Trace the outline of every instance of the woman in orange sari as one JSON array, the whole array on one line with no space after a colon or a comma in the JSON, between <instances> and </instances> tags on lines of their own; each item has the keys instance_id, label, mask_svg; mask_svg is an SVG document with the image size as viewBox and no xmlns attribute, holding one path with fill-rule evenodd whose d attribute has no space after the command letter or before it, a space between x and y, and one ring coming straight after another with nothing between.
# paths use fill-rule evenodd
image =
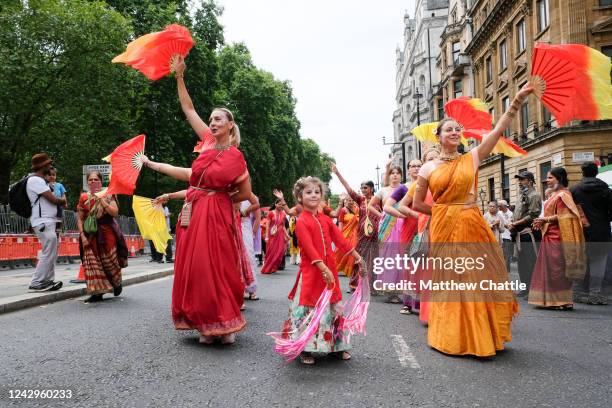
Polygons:
<instances>
[{"instance_id":1,"label":"woman in orange sari","mask_svg":"<svg viewBox=\"0 0 612 408\"><path fill-rule=\"evenodd\" d=\"M529 82L518 92L509 109L500 119L493 130L483 139L481 144L463 156L458 151L463 129L454 119L446 118L439 122L436 133L441 145L441 153L438 159L427 163L421 168L417 182L413 208L417 211L431 215L429 255L426 259L432 271L432 287L430 299L428 345L441 352L452 355L492 356L504 348L504 343L511 341L510 327L513 317L518 311L518 305L508 284L508 274L501 249L479 210L476 201L477 171L480 162L488 157L526 98L534 90ZM429 188L435 205L427 205L424 201Z\"/></svg>"},{"instance_id":2,"label":"woman in orange sari","mask_svg":"<svg viewBox=\"0 0 612 408\"><path fill-rule=\"evenodd\" d=\"M547 176L547 185L553 192L551 197L544 203L544 216L533 221L534 229L542 230L542 239L530 286L528 302L537 306L559 310L573 310L572 287L572 280L583 280L586 271L585 244L581 219L581 215L567 187L568 183L567 174L564 168L558 167L552 169Z\"/></svg>"},{"instance_id":3,"label":"woman in orange sari","mask_svg":"<svg viewBox=\"0 0 612 408\"><path fill-rule=\"evenodd\" d=\"M355 247L357 243L357 237L359 221L359 208L351 198L347 196L344 200L344 204L338 214L338 219L341 225L341 231L344 238L349 242L351 247ZM335 255L337 270L344 273L349 279L353 274L355 261L353 256L345 253L340 247L336 247ZM355 285L351 285L351 289L355 289Z\"/></svg>"}]
</instances>

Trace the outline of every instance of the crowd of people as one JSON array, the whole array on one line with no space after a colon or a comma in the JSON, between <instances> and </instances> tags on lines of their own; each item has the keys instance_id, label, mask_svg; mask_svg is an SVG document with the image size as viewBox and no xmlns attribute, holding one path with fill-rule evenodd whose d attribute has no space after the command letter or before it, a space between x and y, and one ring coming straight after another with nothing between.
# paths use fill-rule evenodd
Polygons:
<instances>
[{"instance_id":1,"label":"crowd of people","mask_svg":"<svg viewBox=\"0 0 612 408\"><path fill-rule=\"evenodd\" d=\"M450 117L440 121L435 129L438 145L425 151L422 159L408 162L408 182L402 183L402 168L388 164L382 189L375 191L373 182L365 180L355 192L334 164L330 169L346 190L335 210L325 200L325 185L315 177L306 176L296 181L293 190L295 205L290 208L282 192L274 190L275 204L264 210L253 192L245 158L240 150L240 131L230 110L215 107L207 123L197 114L184 82L186 63L179 57L173 63L180 105L191 127L202 140L214 139L214 146L201 152L189 168L156 162L141 155L143 166L189 184L188 189L162 194L153 203L163 205L174 199L185 200L176 227L175 259L168 244L167 262L174 261L174 282L172 292L172 317L176 330L197 330L202 344L232 344L246 323L242 312L246 300L257 300L258 276L284 270L287 255L300 268L289 294L289 316L282 326L285 338L294 340L309 319L326 287L332 291L329 304L320 314L321 322L304 346L299 361L314 365L316 353L331 354L348 361L351 336L342 331L342 291L338 272L347 276L349 294L366 281L372 294L400 306L402 315L418 314L420 320L428 325L428 345L444 354L492 357L512 339L511 324L520 309L511 289L488 291L481 289L437 291L418 283L455 281L464 284L484 280L498 285L508 281L511 264L516 261L520 280L526 288L517 294L538 307L570 310L575 302L607 305L604 289L612 208L612 195L607 185L598 180L595 163L582 165L584 179L569 190L566 170L553 167L546 177L550 196L542 203L532 172L524 171L517 175L520 193L513 210L504 200L490 202L484 215L477 206L477 168L490 153L527 96L534 90L526 84L490 133L479 145L465 154L459 153L463 127ZM119 213L115 197L95 194L103 187L100 173L90 172L87 176L88 191L78 201L78 226L89 302L100 301L105 293L121 294L121 268L126 266L127 247L114 218ZM54 281L54 265L57 254L56 225L59 207L66 207L65 188L47 184L45 176L54 182L51 159L45 153L32 157L32 176L27 179L27 192L32 205L31 224L43 247L30 289L35 290L58 290L62 283ZM405 255L434 259L483 258L483 268L477 273L458 273L451 268L425 264L385 268L381 274L374 273L375 260ZM410 289L380 289L377 283L397 284L404 280L416 284Z\"/></svg>"}]
</instances>

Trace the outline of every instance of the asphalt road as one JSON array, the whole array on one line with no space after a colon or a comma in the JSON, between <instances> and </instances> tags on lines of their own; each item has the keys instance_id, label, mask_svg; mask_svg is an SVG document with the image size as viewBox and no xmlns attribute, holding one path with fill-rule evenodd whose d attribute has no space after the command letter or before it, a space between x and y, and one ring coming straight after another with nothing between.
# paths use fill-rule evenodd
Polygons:
<instances>
[{"instance_id":1,"label":"asphalt road","mask_svg":"<svg viewBox=\"0 0 612 408\"><path fill-rule=\"evenodd\" d=\"M303 366L296 362L285 364L273 350L273 341L264 333L279 330L287 312L286 296L293 283L295 267L274 275L258 276L261 300L247 303L245 314L249 324L232 346L200 346L196 332L174 331L170 317L171 277L125 288L123 295L97 304L84 304L80 298L0 316L0 406L33 406L176 407L199 406L248 407L270 406L305 407L325 406L378 407L422 406L427 407L571 407L606 407L612 399L612 307L578 305L573 312L537 310L521 301L522 310L513 327L514 340L505 351L490 359L444 356L426 345L426 330L415 316L401 316L396 305L382 303L382 298L374 298L369 314L366 337L353 337L353 359L348 362L330 359L317 360L316 366ZM63 400L18 400L9 398L10 389L55 389L72 391L72 398Z\"/></svg>"}]
</instances>

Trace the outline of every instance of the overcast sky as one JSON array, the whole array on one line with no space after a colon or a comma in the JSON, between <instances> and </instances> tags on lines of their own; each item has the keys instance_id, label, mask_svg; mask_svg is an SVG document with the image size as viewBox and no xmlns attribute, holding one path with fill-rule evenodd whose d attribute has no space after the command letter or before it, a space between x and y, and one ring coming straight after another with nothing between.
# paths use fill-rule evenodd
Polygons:
<instances>
[{"instance_id":1,"label":"overcast sky","mask_svg":"<svg viewBox=\"0 0 612 408\"><path fill-rule=\"evenodd\" d=\"M218 0L224 8L222 19L226 42L245 42L257 66L272 73L277 79L290 81L297 99L297 115L301 125L301 137L315 139L323 151L335 157L339 169L355 189L363 180L376 178L376 166L384 167L389 151L389 146L382 146L382 137L393 140L392 114L395 109L395 48L403 39L403 18L405 11L414 14L414 0L381 0L377 1L351 0ZM331 187L333 193L340 193L344 189L334 176Z\"/></svg>"}]
</instances>

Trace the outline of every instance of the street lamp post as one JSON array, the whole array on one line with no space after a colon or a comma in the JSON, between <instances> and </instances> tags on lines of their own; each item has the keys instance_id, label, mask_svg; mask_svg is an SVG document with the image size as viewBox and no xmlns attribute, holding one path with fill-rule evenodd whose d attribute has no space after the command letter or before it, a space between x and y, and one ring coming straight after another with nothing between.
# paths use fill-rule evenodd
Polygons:
<instances>
[{"instance_id":1,"label":"street lamp post","mask_svg":"<svg viewBox=\"0 0 612 408\"><path fill-rule=\"evenodd\" d=\"M420 124L420 99L424 96L419 92L418 88L415 88L416 92L414 93L413 97L416 101L417 115L417 126L421 125ZM421 143L418 139L417 142L417 157L420 158L421 156Z\"/></svg>"},{"instance_id":2,"label":"street lamp post","mask_svg":"<svg viewBox=\"0 0 612 408\"><path fill-rule=\"evenodd\" d=\"M379 185L380 177L379 172L380 168L378 164L377 163L376 169L375 167L377 173L376 182L376 190L378 191L380 188L380 183Z\"/></svg>"},{"instance_id":3,"label":"street lamp post","mask_svg":"<svg viewBox=\"0 0 612 408\"><path fill-rule=\"evenodd\" d=\"M405 145L406 141L405 141L386 143L386 139L385 136L382 137L383 141L383 145L401 145L402 147L402 183L406 183L406 172L407 166L405 154Z\"/></svg>"}]
</instances>

